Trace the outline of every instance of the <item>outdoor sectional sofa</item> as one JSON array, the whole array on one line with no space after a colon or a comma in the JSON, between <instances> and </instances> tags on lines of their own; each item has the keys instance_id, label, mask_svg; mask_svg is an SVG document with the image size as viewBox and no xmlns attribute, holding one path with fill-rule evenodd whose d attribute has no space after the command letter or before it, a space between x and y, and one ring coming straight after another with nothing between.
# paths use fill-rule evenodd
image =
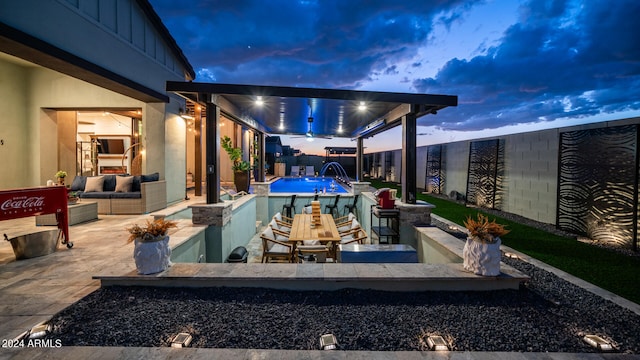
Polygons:
<instances>
[{"instance_id":1,"label":"outdoor sectional sofa","mask_svg":"<svg viewBox=\"0 0 640 360\"><path fill-rule=\"evenodd\" d=\"M167 204L165 180L159 180L159 173L148 174L150 175L130 176L117 175L85 176L76 176L69 190L75 192L80 199L97 202L99 214L143 214L165 208Z\"/></svg>"}]
</instances>

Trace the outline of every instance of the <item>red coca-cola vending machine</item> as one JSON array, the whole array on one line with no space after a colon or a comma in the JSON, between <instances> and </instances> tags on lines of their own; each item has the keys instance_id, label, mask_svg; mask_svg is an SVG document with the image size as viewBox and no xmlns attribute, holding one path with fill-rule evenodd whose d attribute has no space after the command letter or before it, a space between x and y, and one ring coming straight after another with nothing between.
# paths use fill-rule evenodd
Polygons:
<instances>
[{"instance_id":1,"label":"red coca-cola vending machine","mask_svg":"<svg viewBox=\"0 0 640 360\"><path fill-rule=\"evenodd\" d=\"M52 186L48 187L24 188L20 189L0 190L0 221L53 213L56 217L58 227L62 241L69 248L73 247L73 243L69 241L67 196L67 189L63 186ZM8 240L6 234L4 238Z\"/></svg>"}]
</instances>

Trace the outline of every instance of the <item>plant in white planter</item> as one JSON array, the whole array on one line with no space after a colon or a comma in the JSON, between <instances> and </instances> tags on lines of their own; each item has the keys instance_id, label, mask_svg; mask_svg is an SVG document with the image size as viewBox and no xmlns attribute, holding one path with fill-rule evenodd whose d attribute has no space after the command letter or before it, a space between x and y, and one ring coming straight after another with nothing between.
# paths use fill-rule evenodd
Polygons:
<instances>
[{"instance_id":1,"label":"plant in white planter","mask_svg":"<svg viewBox=\"0 0 640 360\"><path fill-rule=\"evenodd\" d=\"M158 219L152 222L147 220L146 226L142 227L136 224L126 229L130 234L128 239L128 243L133 242L135 246L133 255L138 273L144 275L156 273L163 271L172 265L170 260L171 250L169 243L168 229L177 227L176 222L162 219Z\"/></svg>"},{"instance_id":2,"label":"plant in white planter","mask_svg":"<svg viewBox=\"0 0 640 360\"><path fill-rule=\"evenodd\" d=\"M463 250L463 266L465 270L470 271L478 275L489 276L496 276L500 274L500 266L501 254L500 249L501 241L500 237L510 232L504 228L504 225L498 224L494 220L490 222L488 217L479 213L476 220L469 217L464 222L465 227L469 230L470 235L467 240Z\"/></svg>"}]
</instances>

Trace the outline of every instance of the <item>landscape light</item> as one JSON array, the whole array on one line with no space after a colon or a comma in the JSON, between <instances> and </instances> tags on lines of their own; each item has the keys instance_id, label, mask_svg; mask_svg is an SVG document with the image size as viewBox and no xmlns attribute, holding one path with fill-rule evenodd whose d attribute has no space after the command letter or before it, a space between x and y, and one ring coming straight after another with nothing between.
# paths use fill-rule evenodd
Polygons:
<instances>
[{"instance_id":1,"label":"landscape light","mask_svg":"<svg viewBox=\"0 0 640 360\"><path fill-rule=\"evenodd\" d=\"M188 333L183 332L178 334L177 334L172 341L171 346L171 347L175 348L179 348L188 347L190 344L192 340L192 336Z\"/></svg>"},{"instance_id":2,"label":"landscape light","mask_svg":"<svg viewBox=\"0 0 640 360\"><path fill-rule=\"evenodd\" d=\"M29 339L36 339L41 338L47 335L51 330L51 326L45 323L41 323L31 328L29 332Z\"/></svg>"},{"instance_id":3,"label":"landscape light","mask_svg":"<svg viewBox=\"0 0 640 360\"><path fill-rule=\"evenodd\" d=\"M320 348L323 350L335 350L337 347L337 341L336 337L332 334L325 334L320 337Z\"/></svg>"},{"instance_id":4,"label":"landscape light","mask_svg":"<svg viewBox=\"0 0 640 360\"><path fill-rule=\"evenodd\" d=\"M449 349L448 345L442 336L439 336L435 335L433 336L429 336L427 339L427 344L430 350L435 351L448 351Z\"/></svg>"},{"instance_id":5,"label":"landscape light","mask_svg":"<svg viewBox=\"0 0 640 360\"><path fill-rule=\"evenodd\" d=\"M607 341L600 337L596 335L586 335L583 339L586 343L599 350L604 352L607 351L611 351L613 350L613 346Z\"/></svg>"},{"instance_id":6,"label":"landscape light","mask_svg":"<svg viewBox=\"0 0 640 360\"><path fill-rule=\"evenodd\" d=\"M517 254L509 252L506 252L504 253L505 257L515 259L520 259L520 258Z\"/></svg>"}]
</instances>

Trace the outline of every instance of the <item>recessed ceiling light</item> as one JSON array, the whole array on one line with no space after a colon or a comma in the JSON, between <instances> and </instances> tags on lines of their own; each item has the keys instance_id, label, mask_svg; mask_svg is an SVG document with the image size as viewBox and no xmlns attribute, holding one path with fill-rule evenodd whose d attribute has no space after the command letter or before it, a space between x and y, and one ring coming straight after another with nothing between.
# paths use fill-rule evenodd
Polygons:
<instances>
[{"instance_id":1,"label":"recessed ceiling light","mask_svg":"<svg viewBox=\"0 0 640 360\"><path fill-rule=\"evenodd\" d=\"M256 100L256 105L261 106L265 103L264 102L262 98L262 96L258 96Z\"/></svg>"},{"instance_id":2,"label":"recessed ceiling light","mask_svg":"<svg viewBox=\"0 0 640 360\"><path fill-rule=\"evenodd\" d=\"M367 109L367 107L365 103L366 102L361 101L359 105L358 104L358 109L359 111L363 111Z\"/></svg>"}]
</instances>

